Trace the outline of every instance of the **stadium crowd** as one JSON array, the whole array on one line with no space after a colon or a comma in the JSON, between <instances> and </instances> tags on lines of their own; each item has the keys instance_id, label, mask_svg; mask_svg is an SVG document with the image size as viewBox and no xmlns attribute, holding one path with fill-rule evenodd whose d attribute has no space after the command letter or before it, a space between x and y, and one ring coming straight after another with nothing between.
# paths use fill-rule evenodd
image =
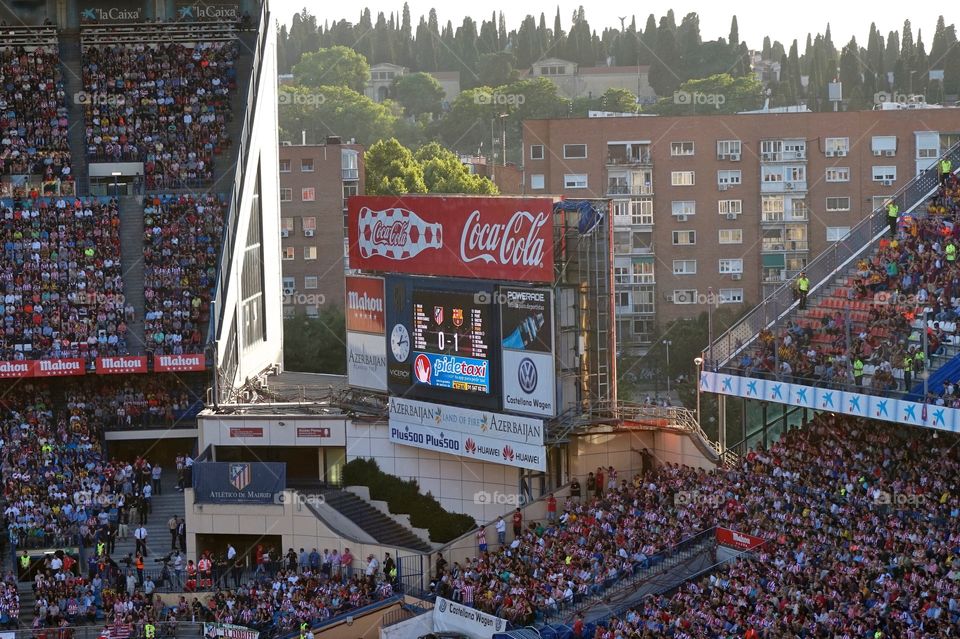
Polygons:
<instances>
[{"instance_id":1,"label":"stadium crowd","mask_svg":"<svg viewBox=\"0 0 960 639\"><path fill-rule=\"evenodd\" d=\"M155 374L104 378L104 376L88 376L75 382L74 396L85 399L92 407L95 422L104 429L157 426L173 427L180 419L192 417L202 408L203 401L197 390L188 386L183 376Z\"/></svg>"},{"instance_id":2,"label":"stadium crowd","mask_svg":"<svg viewBox=\"0 0 960 639\"><path fill-rule=\"evenodd\" d=\"M0 202L3 227L0 236L3 250L0 277L3 298L2 331L0 338L0 360L66 357L85 357L92 359L99 355L125 354L126 350L126 327L120 256L118 207L114 200L91 198L42 198L32 201Z\"/></svg>"},{"instance_id":3,"label":"stadium crowd","mask_svg":"<svg viewBox=\"0 0 960 639\"><path fill-rule=\"evenodd\" d=\"M0 142L0 175L24 175L41 176L44 181L72 181L71 175L66 96L59 74L59 58L57 53L40 48L28 51L22 47L7 47L0 50Z\"/></svg>"},{"instance_id":4,"label":"stadium crowd","mask_svg":"<svg viewBox=\"0 0 960 639\"><path fill-rule=\"evenodd\" d=\"M204 43L188 46L181 43L88 46L84 51L83 81L88 101L86 108L86 137L88 157L104 161L143 161L147 190L200 186L212 182L214 157L230 146L227 127L230 116L230 92L236 88L236 44Z\"/></svg>"},{"instance_id":5,"label":"stadium crowd","mask_svg":"<svg viewBox=\"0 0 960 639\"><path fill-rule=\"evenodd\" d=\"M651 477L667 496L676 496L680 490L697 490L701 498L689 501L707 505L717 524L769 540L761 549L697 581L686 582L673 596L652 597L595 631L594 638L665 636L681 639L739 636L760 639L788 637L858 637L922 639L954 636L960 620L960 458L956 437L931 438L928 431L822 413L804 428L790 430L776 445L749 453L736 470L708 473L666 465ZM684 508L668 508L677 516L683 516Z\"/></svg>"},{"instance_id":6,"label":"stadium crowd","mask_svg":"<svg viewBox=\"0 0 960 639\"><path fill-rule=\"evenodd\" d=\"M806 309L806 317L790 321L781 329L760 331L757 349L743 351L737 362L738 370L749 376L776 376L780 379L837 387L852 383L880 392L912 390L923 371L930 367L930 358L943 352L946 344L955 342L956 332L954 322L960 315L960 265L957 260L960 243L960 186L956 175L951 175L928 202L925 216L898 215L890 238L881 240L875 254L857 261L855 273L840 300L853 307L851 312L826 303ZM954 404L959 398L950 393L939 402ZM872 372L866 382L865 370Z\"/></svg>"},{"instance_id":7,"label":"stadium crowd","mask_svg":"<svg viewBox=\"0 0 960 639\"><path fill-rule=\"evenodd\" d=\"M145 324L145 337L147 348L156 354L200 353L203 348L202 334L209 317L210 298L214 283L224 223L224 204L219 198L207 195L198 197L186 196L154 197L145 208L144 274L146 303Z\"/></svg>"}]
</instances>

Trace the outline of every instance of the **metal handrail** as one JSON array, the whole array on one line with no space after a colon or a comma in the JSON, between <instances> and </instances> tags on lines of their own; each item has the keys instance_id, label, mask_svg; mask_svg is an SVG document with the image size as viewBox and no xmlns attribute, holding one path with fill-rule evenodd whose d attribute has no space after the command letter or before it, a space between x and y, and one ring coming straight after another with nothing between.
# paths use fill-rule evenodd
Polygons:
<instances>
[{"instance_id":1,"label":"metal handrail","mask_svg":"<svg viewBox=\"0 0 960 639\"><path fill-rule=\"evenodd\" d=\"M762 330L772 327L796 305L792 281L787 281L770 294L750 312L710 344L703 352L705 370L717 370L728 362L755 339ZM808 264L804 270L811 283L809 292L811 296L819 289L832 283L837 273L849 263L865 252L872 249L874 241L880 237L887 226L886 211L882 205L860 221L843 240L833 244ZM925 202L939 184L939 161L944 158L950 159L956 167L960 162L960 142L958 142L926 169L887 199L897 204L901 213L906 214Z\"/></svg>"}]
</instances>

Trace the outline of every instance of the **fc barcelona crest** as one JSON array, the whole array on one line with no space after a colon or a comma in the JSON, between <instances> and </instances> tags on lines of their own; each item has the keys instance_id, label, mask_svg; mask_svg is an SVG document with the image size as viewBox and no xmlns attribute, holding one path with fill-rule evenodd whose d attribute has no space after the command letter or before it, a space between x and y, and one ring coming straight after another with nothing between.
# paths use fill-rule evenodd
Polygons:
<instances>
[{"instance_id":1,"label":"fc barcelona crest","mask_svg":"<svg viewBox=\"0 0 960 639\"><path fill-rule=\"evenodd\" d=\"M452 311L452 321L454 325L458 328L462 326L463 322L463 309L459 308L453 308Z\"/></svg>"}]
</instances>

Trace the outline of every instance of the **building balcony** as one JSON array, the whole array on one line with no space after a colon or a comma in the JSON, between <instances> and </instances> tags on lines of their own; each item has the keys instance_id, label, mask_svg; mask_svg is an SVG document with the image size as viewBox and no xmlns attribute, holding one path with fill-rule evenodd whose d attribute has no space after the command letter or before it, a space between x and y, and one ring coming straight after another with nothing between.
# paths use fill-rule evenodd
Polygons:
<instances>
[{"instance_id":1,"label":"building balcony","mask_svg":"<svg viewBox=\"0 0 960 639\"><path fill-rule=\"evenodd\" d=\"M806 240L776 240L774 241L764 240L761 247L761 252L805 252L809 251L809 242Z\"/></svg>"},{"instance_id":2,"label":"building balcony","mask_svg":"<svg viewBox=\"0 0 960 639\"><path fill-rule=\"evenodd\" d=\"M342 168L342 180L347 181L355 181L359 179L359 168Z\"/></svg>"},{"instance_id":3,"label":"building balcony","mask_svg":"<svg viewBox=\"0 0 960 639\"><path fill-rule=\"evenodd\" d=\"M807 190L807 181L780 181L778 182L761 182L761 193L805 193Z\"/></svg>"},{"instance_id":4,"label":"building balcony","mask_svg":"<svg viewBox=\"0 0 960 639\"><path fill-rule=\"evenodd\" d=\"M614 155L608 155L607 161L607 165L620 167L629 166L637 166L652 165L652 157L650 153L644 153L632 156Z\"/></svg>"},{"instance_id":5,"label":"building balcony","mask_svg":"<svg viewBox=\"0 0 960 639\"><path fill-rule=\"evenodd\" d=\"M761 163L799 162L806 162L806 151L779 151L777 152L761 152L760 157Z\"/></svg>"},{"instance_id":6,"label":"building balcony","mask_svg":"<svg viewBox=\"0 0 960 639\"><path fill-rule=\"evenodd\" d=\"M608 182L607 195L629 195L638 196L642 195L649 196L653 196L653 189L652 185L638 185L610 184Z\"/></svg>"}]
</instances>

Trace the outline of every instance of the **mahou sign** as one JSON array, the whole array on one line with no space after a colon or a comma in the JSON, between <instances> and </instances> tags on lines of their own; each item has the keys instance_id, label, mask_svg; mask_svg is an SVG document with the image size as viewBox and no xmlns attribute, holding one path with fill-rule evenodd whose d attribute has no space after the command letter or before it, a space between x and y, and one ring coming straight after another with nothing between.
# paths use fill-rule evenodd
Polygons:
<instances>
[{"instance_id":1,"label":"mahou sign","mask_svg":"<svg viewBox=\"0 0 960 639\"><path fill-rule=\"evenodd\" d=\"M116 356L114 357L98 357L96 360L96 373L101 374L143 373L147 372L147 356Z\"/></svg>"},{"instance_id":2,"label":"mahou sign","mask_svg":"<svg viewBox=\"0 0 960 639\"><path fill-rule=\"evenodd\" d=\"M346 302L345 306L346 324L347 330L383 335L385 323L384 316L384 280L380 278L375 278L347 276L345 282Z\"/></svg>"},{"instance_id":3,"label":"mahou sign","mask_svg":"<svg viewBox=\"0 0 960 639\"><path fill-rule=\"evenodd\" d=\"M548 198L404 196L354 196L349 199L349 258L351 268L377 272L394 272L536 282L553 282L553 200Z\"/></svg>"},{"instance_id":4,"label":"mahou sign","mask_svg":"<svg viewBox=\"0 0 960 639\"><path fill-rule=\"evenodd\" d=\"M154 372L173 372L196 371L202 371L206 368L205 356L202 354L183 354L179 355L162 355L154 356Z\"/></svg>"}]
</instances>

